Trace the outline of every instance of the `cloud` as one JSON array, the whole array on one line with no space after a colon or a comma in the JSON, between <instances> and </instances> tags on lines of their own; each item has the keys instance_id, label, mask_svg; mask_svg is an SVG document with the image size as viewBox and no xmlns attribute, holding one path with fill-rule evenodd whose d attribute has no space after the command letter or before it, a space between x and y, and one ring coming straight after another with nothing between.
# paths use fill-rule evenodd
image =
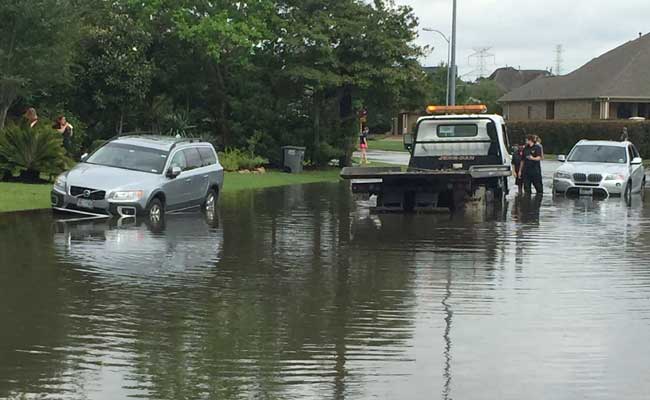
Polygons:
<instances>
[{"instance_id":1,"label":"cloud","mask_svg":"<svg viewBox=\"0 0 650 400\"><path fill-rule=\"evenodd\" d=\"M507 65L529 69L541 69L555 67L556 49L557 44L563 45L563 72L569 72L607 51L637 37L639 32L648 33L650 29L650 0L624 0L616 2L595 0L458 0L458 40L457 61L460 73L471 79L475 76L476 60L467 60L476 47L491 47L490 52L495 55L494 64L491 58L486 66L490 73L496 67ZM451 35L451 0L395 0L399 4L411 5L420 20L420 26L438 29ZM423 61L428 65L447 61L447 44L436 33L420 32L419 43L433 45L436 49Z\"/></svg>"}]
</instances>

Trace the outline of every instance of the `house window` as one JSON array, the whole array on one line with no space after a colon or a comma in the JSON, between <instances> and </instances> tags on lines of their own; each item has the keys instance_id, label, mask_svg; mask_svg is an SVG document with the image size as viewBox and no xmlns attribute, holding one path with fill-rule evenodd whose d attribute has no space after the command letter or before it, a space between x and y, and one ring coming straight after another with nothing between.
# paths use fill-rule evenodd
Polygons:
<instances>
[{"instance_id":1,"label":"house window","mask_svg":"<svg viewBox=\"0 0 650 400\"><path fill-rule=\"evenodd\" d=\"M547 101L546 104L546 118L547 120L551 120L555 119L555 102L553 101Z\"/></svg>"}]
</instances>

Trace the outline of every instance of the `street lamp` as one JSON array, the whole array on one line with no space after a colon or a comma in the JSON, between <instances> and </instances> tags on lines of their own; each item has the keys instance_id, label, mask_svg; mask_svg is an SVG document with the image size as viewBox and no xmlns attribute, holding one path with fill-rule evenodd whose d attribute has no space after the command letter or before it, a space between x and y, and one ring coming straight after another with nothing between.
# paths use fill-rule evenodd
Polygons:
<instances>
[{"instance_id":1,"label":"street lamp","mask_svg":"<svg viewBox=\"0 0 650 400\"><path fill-rule=\"evenodd\" d=\"M448 83L449 99L448 103L453 106L456 105L456 80L457 76L456 55L456 39L457 5L457 0L453 0L452 25L452 32L451 41L448 40L446 36L443 35L450 45L450 52L448 67L450 74L448 74Z\"/></svg>"},{"instance_id":2,"label":"street lamp","mask_svg":"<svg viewBox=\"0 0 650 400\"><path fill-rule=\"evenodd\" d=\"M451 51L451 42L449 38L445 34L439 30L430 28L423 28L423 31L428 32L433 32L439 34L447 43L447 50L448 55L447 62L447 71L446 94L446 105L450 105L450 86L451 80L450 82L451 69L450 65Z\"/></svg>"}]
</instances>

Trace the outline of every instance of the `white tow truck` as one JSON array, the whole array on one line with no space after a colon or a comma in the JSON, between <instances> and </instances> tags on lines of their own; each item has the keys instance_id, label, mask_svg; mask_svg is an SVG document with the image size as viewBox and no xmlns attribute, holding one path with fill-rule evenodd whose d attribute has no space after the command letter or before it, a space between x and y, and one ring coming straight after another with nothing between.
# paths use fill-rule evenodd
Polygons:
<instances>
[{"instance_id":1,"label":"white tow truck","mask_svg":"<svg viewBox=\"0 0 650 400\"><path fill-rule=\"evenodd\" d=\"M498 115L483 114L488 109L483 105L464 106L428 106L427 111L430 115L418 119L414 135L405 135L404 143L410 154L410 161L406 172L399 167L348 167L341 171L342 178L352 180L352 192L378 196L375 211L422 212L444 209L453 211L463 208L467 203L501 204L503 198L508 192L508 179L512 174L508 138L504 119Z\"/></svg>"}]
</instances>

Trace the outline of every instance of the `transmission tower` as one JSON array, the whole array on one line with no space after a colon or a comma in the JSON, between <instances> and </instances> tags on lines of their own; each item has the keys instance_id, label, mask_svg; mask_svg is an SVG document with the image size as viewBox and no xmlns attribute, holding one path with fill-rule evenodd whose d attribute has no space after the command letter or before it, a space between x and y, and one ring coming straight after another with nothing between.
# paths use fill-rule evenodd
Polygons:
<instances>
[{"instance_id":1,"label":"transmission tower","mask_svg":"<svg viewBox=\"0 0 650 400\"><path fill-rule=\"evenodd\" d=\"M555 67L555 75L562 75L562 69L563 65L562 65L564 60L563 57L564 50L563 45L559 44L557 44L555 52L556 52Z\"/></svg>"},{"instance_id":2,"label":"transmission tower","mask_svg":"<svg viewBox=\"0 0 650 400\"><path fill-rule=\"evenodd\" d=\"M477 79L486 77L488 74L488 65L495 65L495 55L489 52L491 49L491 47L473 47L474 53L469 56L468 59L469 64L475 66L474 72L475 72ZM492 59L492 63L488 64L488 59ZM473 63L473 59L475 62Z\"/></svg>"}]
</instances>

